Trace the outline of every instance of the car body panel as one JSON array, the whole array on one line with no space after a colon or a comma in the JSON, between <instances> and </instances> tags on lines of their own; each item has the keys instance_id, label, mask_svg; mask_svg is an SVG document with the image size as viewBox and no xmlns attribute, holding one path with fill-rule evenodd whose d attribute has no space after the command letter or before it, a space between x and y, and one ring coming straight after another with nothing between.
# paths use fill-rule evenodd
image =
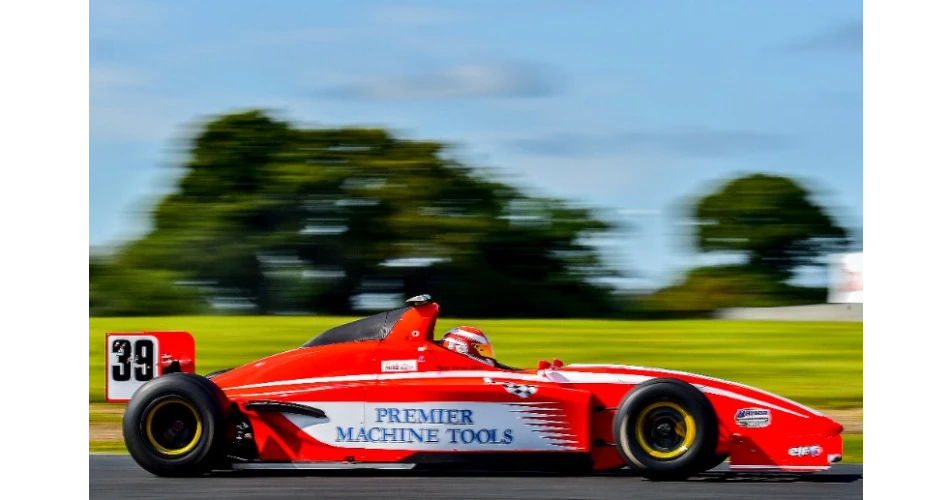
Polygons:
<instances>
[{"instance_id":1,"label":"car body panel","mask_svg":"<svg viewBox=\"0 0 952 500\"><path fill-rule=\"evenodd\" d=\"M696 386L711 402L719 423L717 454L729 454L731 469L809 472L825 469L842 457L842 426L815 410L763 390L725 380L680 371L626 365L541 363L539 368L519 369L489 366L439 345L432 335L440 306L431 302L378 314L328 331L297 348L269 356L214 376L211 380L220 387L252 430L256 464L298 463L397 464L447 461L472 457L518 457L529 465L535 457L562 456L583 457L595 471L619 468L625 464L613 440L612 424L616 409L629 391L648 380L663 377L680 379ZM281 411L286 403L296 404L299 411Z\"/></svg>"}]
</instances>

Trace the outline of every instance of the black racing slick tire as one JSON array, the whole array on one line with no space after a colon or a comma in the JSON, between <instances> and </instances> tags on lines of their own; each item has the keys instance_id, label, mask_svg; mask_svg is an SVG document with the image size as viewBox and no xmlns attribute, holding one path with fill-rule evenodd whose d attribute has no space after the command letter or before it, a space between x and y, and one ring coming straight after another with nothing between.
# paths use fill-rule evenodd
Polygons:
<instances>
[{"instance_id":1,"label":"black racing slick tire","mask_svg":"<svg viewBox=\"0 0 952 500\"><path fill-rule=\"evenodd\" d=\"M227 419L229 403L223 391L208 378L192 373L171 373L156 378L139 387L132 396L126 408L123 418L123 435L127 449L134 460L145 470L155 475L177 477L202 475L223 464L225 459Z\"/></svg>"},{"instance_id":2,"label":"black racing slick tire","mask_svg":"<svg viewBox=\"0 0 952 500\"><path fill-rule=\"evenodd\" d=\"M620 454L629 467L646 478L657 480L673 480L684 479L704 470L714 461L718 437L718 421L711 403L701 391L689 383L674 378L656 378L641 384L629 391L622 399L613 421L613 432Z\"/></svg>"},{"instance_id":3,"label":"black racing slick tire","mask_svg":"<svg viewBox=\"0 0 952 500\"><path fill-rule=\"evenodd\" d=\"M725 462L729 456L728 454L719 454L711 457L711 460L703 465L700 470L702 472L711 470Z\"/></svg>"}]
</instances>

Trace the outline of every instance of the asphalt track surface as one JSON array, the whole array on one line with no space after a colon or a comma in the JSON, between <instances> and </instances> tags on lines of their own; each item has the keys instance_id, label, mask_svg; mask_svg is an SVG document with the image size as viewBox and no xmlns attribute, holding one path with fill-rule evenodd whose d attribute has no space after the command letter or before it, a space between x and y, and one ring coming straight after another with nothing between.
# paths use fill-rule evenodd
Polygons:
<instances>
[{"instance_id":1,"label":"asphalt track surface","mask_svg":"<svg viewBox=\"0 0 952 500\"><path fill-rule=\"evenodd\" d=\"M863 497L862 464L835 464L831 470L804 476L759 476L727 472L724 466L686 481L670 482L654 482L622 472L570 477L550 474L515 473L386 471L349 470L345 471L231 471L199 478L158 478L143 470L127 455L90 455L89 498L215 499L271 498L348 499L366 498L390 500L403 499L614 499L629 498L672 499L741 499L768 498L772 500L791 499L859 499Z\"/></svg>"}]
</instances>

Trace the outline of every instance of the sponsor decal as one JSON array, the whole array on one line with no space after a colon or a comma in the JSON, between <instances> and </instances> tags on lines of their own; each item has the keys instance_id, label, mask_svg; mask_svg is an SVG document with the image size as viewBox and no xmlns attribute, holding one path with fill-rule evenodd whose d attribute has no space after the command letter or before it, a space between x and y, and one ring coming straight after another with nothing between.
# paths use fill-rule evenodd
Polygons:
<instances>
[{"instance_id":1,"label":"sponsor decal","mask_svg":"<svg viewBox=\"0 0 952 500\"><path fill-rule=\"evenodd\" d=\"M494 384L503 386L506 391L512 394L524 399L529 397L537 392L538 387L534 385L519 384L507 381L505 382L497 382L488 377L484 377L484 382L488 384Z\"/></svg>"},{"instance_id":2,"label":"sponsor decal","mask_svg":"<svg viewBox=\"0 0 952 500\"><path fill-rule=\"evenodd\" d=\"M823 453L823 448L817 445L812 446L803 446L790 448L788 452L790 456L799 457L805 457L809 456L816 457Z\"/></svg>"},{"instance_id":3,"label":"sponsor decal","mask_svg":"<svg viewBox=\"0 0 952 500\"><path fill-rule=\"evenodd\" d=\"M381 370L383 372L411 372L418 371L417 360L410 359L412 360L392 360L382 361Z\"/></svg>"},{"instance_id":4,"label":"sponsor decal","mask_svg":"<svg viewBox=\"0 0 952 500\"><path fill-rule=\"evenodd\" d=\"M771 417L770 410L759 408L746 408L740 409L735 413L734 419L738 426L748 428L760 428L767 427L771 421Z\"/></svg>"},{"instance_id":5,"label":"sponsor decal","mask_svg":"<svg viewBox=\"0 0 952 500\"><path fill-rule=\"evenodd\" d=\"M319 441L340 448L363 449L469 451L490 450L523 451L562 451L583 449L574 430L559 407L549 403L532 403L526 402L498 403L473 401L465 402L417 402L413 403L391 402L348 402L316 401L305 404L320 408L328 414L329 419L317 419L303 415L287 414L287 418L304 432Z\"/></svg>"},{"instance_id":6,"label":"sponsor decal","mask_svg":"<svg viewBox=\"0 0 952 500\"><path fill-rule=\"evenodd\" d=\"M106 395L109 399L118 400L128 400L141 385L162 373L162 356L158 338L150 335L121 335L109 334L107 347L108 376L106 382Z\"/></svg>"},{"instance_id":7,"label":"sponsor decal","mask_svg":"<svg viewBox=\"0 0 952 500\"><path fill-rule=\"evenodd\" d=\"M532 385L518 384L510 382L506 382L502 384L506 390L511 394L515 395L521 398L527 398L532 395L537 391L537 387Z\"/></svg>"},{"instance_id":8,"label":"sponsor decal","mask_svg":"<svg viewBox=\"0 0 952 500\"><path fill-rule=\"evenodd\" d=\"M362 443L409 443L483 445L510 445L513 441L513 429L480 428L475 425L473 418L474 410L463 408L424 408L376 407L374 411L375 418L372 426L337 426L335 442ZM414 424L424 426L410 426Z\"/></svg>"}]
</instances>

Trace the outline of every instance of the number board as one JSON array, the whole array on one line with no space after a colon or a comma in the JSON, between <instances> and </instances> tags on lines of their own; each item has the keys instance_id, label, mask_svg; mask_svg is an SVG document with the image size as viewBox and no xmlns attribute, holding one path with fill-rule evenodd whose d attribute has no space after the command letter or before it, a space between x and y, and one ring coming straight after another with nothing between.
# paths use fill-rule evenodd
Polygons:
<instances>
[{"instance_id":1,"label":"number board","mask_svg":"<svg viewBox=\"0 0 952 500\"><path fill-rule=\"evenodd\" d=\"M160 349L159 340L156 336L137 334L109 334L107 338L106 346L107 362L106 399L110 401L127 401L138 387L160 374Z\"/></svg>"}]
</instances>

